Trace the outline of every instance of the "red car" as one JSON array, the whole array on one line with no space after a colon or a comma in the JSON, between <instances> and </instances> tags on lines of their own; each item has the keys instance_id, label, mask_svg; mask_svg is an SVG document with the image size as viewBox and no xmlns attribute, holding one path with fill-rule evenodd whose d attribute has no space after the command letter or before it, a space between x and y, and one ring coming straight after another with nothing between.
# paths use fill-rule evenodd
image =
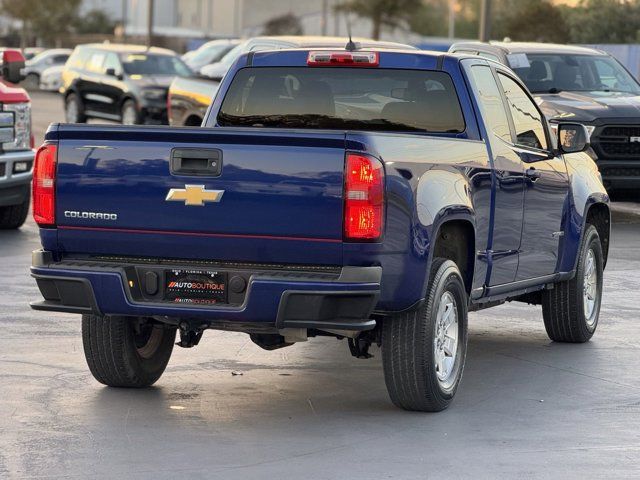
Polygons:
<instances>
[{"instance_id":1,"label":"red car","mask_svg":"<svg viewBox=\"0 0 640 480\"><path fill-rule=\"evenodd\" d=\"M0 86L0 229L12 229L20 227L24 222L29 211L30 199L30 185L32 176L33 160L34 155L31 128L31 105L30 98L25 90L15 85L22 79L21 70L24 66L24 56L17 50L3 50L2 59Z\"/></svg>"}]
</instances>

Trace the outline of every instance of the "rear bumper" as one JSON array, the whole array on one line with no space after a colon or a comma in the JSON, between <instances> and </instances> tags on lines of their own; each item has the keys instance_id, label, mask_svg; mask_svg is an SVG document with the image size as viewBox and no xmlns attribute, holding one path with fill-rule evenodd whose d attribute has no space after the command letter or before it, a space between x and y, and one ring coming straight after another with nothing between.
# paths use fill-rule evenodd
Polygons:
<instances>
[{"instance_id":1,"label":"rear bumper","mask_svg":"<svg viewBox=\"0 0 640 480\"><path fill-rule=\"evenodd\" d=\"M30 181L31 183L34 153L31 149L26 151L6 152L0 154L0 207L21 204L28 198L30 191ZM19 162L28 162L28 171L16 173L14 165Z\"/></svg>"},{"instance_id":2,"label":"rear bumper","mask_svg":"<svg viewBox=\"0 0 640 480\"><path fill-rule=\"evenodd\" d=\"M247 275L247 287L241 305L187 305L139 297L135 287L142 271L161 267L128 263L119 264L91 261L71 261L53 262L49 252L39 250L34 252L31 271L45 300L32 303L32 309L76 313L91 313L105 315L151 316L170 322L185 319L194 319L209 327L234 324L241 330L244 324L272 328L306 328L348 330L366 330L375 327L375 321L369 318L378 300L382 271L381 267L341 267L330 273L309 272L281 269L275 272L264 268L249 273L247 269L215 268L229 273ZM192 263L164 268L195 268Z\"/></svg>"}]
</instances>

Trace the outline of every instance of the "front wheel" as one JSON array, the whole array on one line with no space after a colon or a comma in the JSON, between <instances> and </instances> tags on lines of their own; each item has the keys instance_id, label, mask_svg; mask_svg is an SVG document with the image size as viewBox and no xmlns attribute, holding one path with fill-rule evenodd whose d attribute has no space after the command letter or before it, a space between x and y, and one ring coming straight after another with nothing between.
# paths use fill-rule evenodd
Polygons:
<instances>
[{"instance_id":1,"label":"front wheel","mask_svg":"<svg viewBox=\"0 0 640 480\"><path fill-rule=\"evenodd\" d=\"M408 410L434 412L444 410L451 403L461 379L466 356L467 338L467 293L457 264L449 260L439 258L434 260L425 303L421 308L414 311L393 316L383 320L382 331L382 358L386 384L391 400L396 406Z\"/></svg>"},{"instance_id":2,"label":"front wheel","mask_svg":"<svg viewBox=\"0 0 640 480\"><path fill-rule=\"evenodd\" d=\"M118 316L82 315L82 334L85 357L91 372L96 380L106 385L114 387L147 387L156 382L164 372L172 352L176 334L176 328L154 322L150 319Z\"/></svg>"},{"instance_id":3,"label":"front wheel","mask_svg":"<svg viewBox=\"0 0 640 480\"><path fill-rule=\"evenodd\" d=\"M142 123L142 119L138 110L136 104L133 100L126 100L122 106L121 115L121 123L124 125L134 125Z\"/></svg>"},{"instance_id":4,"label":"front wheel","mask_svg":"<svg viewBox=\"0 0 640 480\"><path fill-rule=\"evenodd\" d=\"M595 227L587 224L579 253L578 264L575 276L570 280L556 283L552 289L544 291L542 297L542 305L545 328L550 339L557 342L578 343L583 343L589 340L595 332L598 323L601 303L604 262L602 248L599 236Z\"/></svg>"}]
</instances>

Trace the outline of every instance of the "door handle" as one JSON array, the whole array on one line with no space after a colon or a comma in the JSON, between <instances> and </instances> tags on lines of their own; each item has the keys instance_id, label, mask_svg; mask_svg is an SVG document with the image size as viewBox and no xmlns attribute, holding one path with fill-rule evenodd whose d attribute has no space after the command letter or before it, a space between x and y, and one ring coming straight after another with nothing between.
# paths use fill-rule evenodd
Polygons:
<instances>
[{"instance_id":1,"label":"door handle","mask_svg":"<svg viewBox=\"0 0 640 480\"><path fill-rule=\"evenodd\" d=\"M529 167L525 172L525 176L532 181L535 181L541 177L541 172L539 171L534 167Z\"/></svg>"},{"instance_id":2,"label":"door handle","mask_svg":"<svg viewBox=\"0 0 640 480\"><path fill-rule=\"evenodd\" d=\"M218 149L208 148L175 148L171 150L170 169L172 174L182 175L201 176L215 177L221 175L222 165L222 151Z\"/></svg>"}]
</instances>

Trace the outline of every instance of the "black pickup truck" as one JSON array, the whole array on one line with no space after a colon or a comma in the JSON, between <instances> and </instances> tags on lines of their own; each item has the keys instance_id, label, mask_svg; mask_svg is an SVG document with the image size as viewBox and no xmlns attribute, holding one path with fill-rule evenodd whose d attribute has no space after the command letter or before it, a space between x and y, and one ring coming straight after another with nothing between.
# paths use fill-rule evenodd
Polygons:
<instances>
[{"instance_id":1,"label":"black pickup truck","mask_svg":"<svg viewBox=\"0 0 640 480\"><path fill-rule=\"evenodd\" d=\"M494 42L490 43L467 42L453 44L449 51L475 55L497 61L511 67L528 87L541 109L553 126L559 121L573 121L585 125L590 135L591 154L596 161L608 191L636 189L640 186L640 84L616 59L604 52L583 47L537 43Z\"/></svg>"}]
</instances>

